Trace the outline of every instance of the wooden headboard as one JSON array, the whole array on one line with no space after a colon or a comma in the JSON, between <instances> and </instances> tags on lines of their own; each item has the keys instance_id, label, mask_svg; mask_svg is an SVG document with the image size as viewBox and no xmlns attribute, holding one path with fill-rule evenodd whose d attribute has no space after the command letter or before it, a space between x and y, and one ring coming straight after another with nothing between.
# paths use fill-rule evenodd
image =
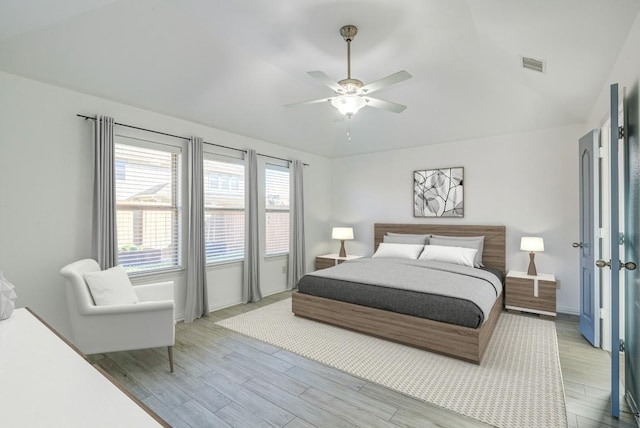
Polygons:
<instances>
[{"instance_id":1,"label":"wooden headboard","mask_svg":"<svg viewBox=\"0 0 640 428\"><path fill-rule=\"evenodd\" d=\"M431 234L451 236L485 236L482 262L487 266L501 269L504 273L506 269L506 252L505 248L506 234L506 226L464 225L436 224L392 224L376 223L374 226L374 251L377 250L378 246L383 240L383 236L389 232L396 233L419 234Z\"/></svg>"}]
</instances>

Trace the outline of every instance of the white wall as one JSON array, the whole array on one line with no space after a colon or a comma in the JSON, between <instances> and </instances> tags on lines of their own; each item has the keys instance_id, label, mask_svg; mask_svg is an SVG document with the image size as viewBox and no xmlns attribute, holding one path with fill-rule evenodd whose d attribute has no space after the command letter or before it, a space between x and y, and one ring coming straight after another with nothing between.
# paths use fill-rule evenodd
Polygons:
<instances>
[{"instance_id":1,"label":"white wall","mask_svg":"<svg viewBox=\"0 0 640 428\"><path fill-rule=\"evenodd\" d=\"M18 306L30 306L64 333L68 331L62 279L57 272L66 263L90 255L92 178L91 155L91 125L74 116L78 113L112 115L119 121L182 135L199 135L209 141L240 148L253 148L262 153L288 158L297 157L312 165L305 170L307 258L308 269L312 269L315 255L338 251L338 244L330 240L330 227L334 225L354 225L357 241L347 243L348 253L371 254L374 222L430 222L412 216L412 174L413 170L436 167L461 166L465 168L465 218L446 220L461 224L505 224L507 228L507 269L526 269L528 256L517 248L522 234L538 234L544 237L547 250L536 256L539 271L554 273L559 280L558 307L560 311L577 313L579 306L577 254L569 245L578 238L577 167L577 140L586 130L600 125L608 110L608 84L615 81L631 89L640 79L640 20L639 16L594 107L587 127L570 127L464 141L331 160L152 112L0 72L0 257L0 268L17 287ZM211 267L208 274L211 309L239 302L240 296L241 263ZM284 287L283 259L266 259L262 264L264 294L276 292ZM180 290L184 289L183 273L173 276ZM179 315L185 294L179 291L177 296Z\"/></svg>"},{"instance_id":2,"label":"white wall","mask_svg":"<svg viewBox=\"0 0 640 428\"><path fill-rule=\"evenodd\" d=\"M353 225L356 240L347 243L348 253L371 255L373 245L373 226L374 222L481 224L505 225L507 232L507 269L526 271L528 264L528 254L519 250L520 237L524 235L543 236L545 243L545 252L536 255L536 265L539 272L555 274L558 282L557 307L560 312L579 313L578 254L571 246L578 236L578 140L583 130L583 126L574 126L456 142L337 159L333 161L333 225ZM414 170L464 166L465 217L461 219L426 219L413 217L412 183Z\"/></svg>"},{"instance_id":3,"label":"white wall","mask_svg":"<svg viewBox=\"0 0 640 428\"><path fill-rule=\"evenodd\" d=\"M331 162L325 158L129 106L0 72L0 268L17 289L19 307L29 306L62 333L67 334L69 330L63 280L57 271L68 262L91 256L92 176L92 123L76 117L77 113L89 115L102 114L114 116L120 122L185 136L198 135L207 141L241 149L252 148L261 153L284 158L297 158L311 165L305 169L307 269L313 269L314 256L329 251L329 222L331 207ZM240 302L242 264L236 263L209 268L209 307L216 308ZM286 275L281 272L287 259L276 258L263 261L261 274L262 294L269 294L285 289ZM134 280L138 283L169 279L176 280L177 317L184 313L184 272ZM123 133L130 134L134 131L117 128ZM146 138L158 138L147 133Z\"/></svg>"},{"instance_id":4,"label":"white wall","mask_svg":"<svg viewBox=\"0 0 640 428\"><path fill-rule=\"evenodd\" d=\"M596 102L593 107L585 130L599 128L609 116L610 90L610 84L618 83L620 88L626 87L628 92L639 85L640 79L640 55L637 54L640 50L640 13L636 19L621 50L617 60L612 69L608 77L605 81Z\"/></svg>"}]
</instances>

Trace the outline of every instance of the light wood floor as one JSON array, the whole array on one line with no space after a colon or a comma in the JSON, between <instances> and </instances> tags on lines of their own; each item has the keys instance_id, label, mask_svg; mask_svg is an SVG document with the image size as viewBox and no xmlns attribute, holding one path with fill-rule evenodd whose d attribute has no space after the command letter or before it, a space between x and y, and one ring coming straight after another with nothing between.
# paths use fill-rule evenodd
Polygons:
<instances>
[{"instance_id":1,"label":"light wood floor","mask_svg":"<svg viewBox=\"0 0 640 428\"><path fill-rule=\"evenodd\" d=\"M215 322L289 297L289 293L279 293L254 304L239 305L216 312L191 324L179 323L176 327L176 344L174 348L175 372L170 375L165 348L95 355L91 358L174 427L354 427L482 427L486 425L333 369L283 350L217 326ZM591 347L578 333L577 317L561 316L556 322L570 428L636 426L626 406L620 420L609 417L609 353Z\"/></svg>"},{"instance_id":2,"label":"light wood floor","mask_svg":"<svg viewBox=\"0 0 640 428\"><path fill-rule=\"evenodd\" d=\"M569 427L589 428L604 427L636 427L634 419L623 397L621 397L621 413L619 421L610 416L610 354L598 348L594 348L581 336L577 317L560 315L556 321L556 326L565 392ZM624 390L621 385L620 391Z\"/></svg>"}]
</instances>

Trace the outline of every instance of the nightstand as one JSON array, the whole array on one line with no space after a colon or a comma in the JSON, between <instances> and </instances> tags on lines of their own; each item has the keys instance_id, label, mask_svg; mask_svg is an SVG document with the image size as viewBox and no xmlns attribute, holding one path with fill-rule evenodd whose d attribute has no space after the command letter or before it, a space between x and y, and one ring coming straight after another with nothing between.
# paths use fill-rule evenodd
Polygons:
<instances>
[{"instance_id":1,"label":"nightstand","mask_svg":"<svg viewBox=\"0 0 640 428\"><path fill-rule=\"evenodd\" d=\"M556 281L554 275L548 274L539 274L535 276L528 275L524 272L514 271L509 271L506 277L505 294L505 308L511 312L524 312L538 314L543 318L551 318L556 316Z\"/></svg>"},{"instance_id":2,"label":"nightstand","mask_svg":"<svg viewBox=\"0 0 640 428\"><path fill-rule=\"evenodd\" d=\"M328 268L339 264L345 261L357 259L361 258L364 256L354 255L348 255L345 257L341 257L337 254L326 254L328 255L317 256L315 262L315 269L318 270Z\"/></svg>"}]
</instances>

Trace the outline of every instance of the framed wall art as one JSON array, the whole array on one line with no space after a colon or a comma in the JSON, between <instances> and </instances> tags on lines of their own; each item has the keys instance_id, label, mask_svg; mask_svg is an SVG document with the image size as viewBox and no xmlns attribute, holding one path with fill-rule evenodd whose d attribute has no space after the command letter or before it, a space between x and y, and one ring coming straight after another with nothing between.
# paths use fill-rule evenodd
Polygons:
<instances>
[{"instance_id":1,"label":"framed wall art","mask_svg":"<svg viewBox=\"0 0 640 428\"><path fill-rule=\"evenodd\" d=\"M434 169L414 171L414 217L464 217L464 198L463 185L464 167L456 167L452 168Z\"/></svg>"}]
</instances>

